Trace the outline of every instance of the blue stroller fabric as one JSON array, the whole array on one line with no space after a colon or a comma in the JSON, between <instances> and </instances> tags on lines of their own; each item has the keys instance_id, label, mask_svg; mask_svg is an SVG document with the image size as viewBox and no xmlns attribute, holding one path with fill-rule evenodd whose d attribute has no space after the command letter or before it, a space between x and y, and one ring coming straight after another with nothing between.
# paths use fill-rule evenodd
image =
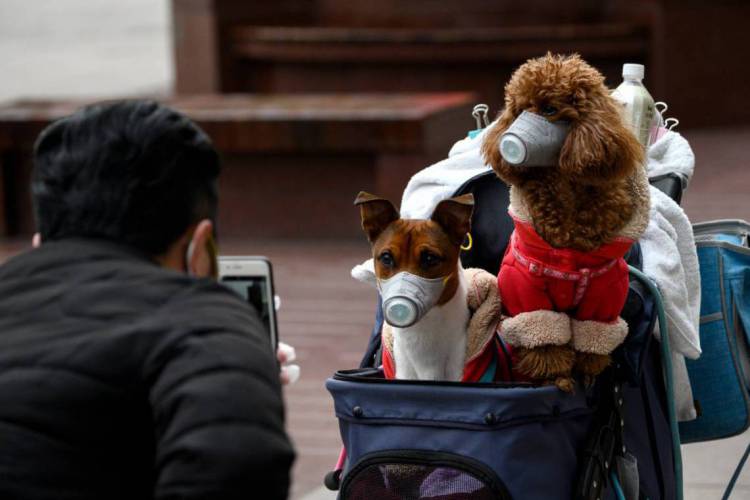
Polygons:
<instances>
[{"instance_id":1,"label":"blue stroller fabric","mask_svg":"<svg viewBox=\"0 0 750 500\"><path fill-rule=\"evenodd\" d=\"M336 413L352 466L342 485L343 499L360 498L351 494L371 461L383 465L381 477L368 481L370 498L388 498L388 473L401 464L400 457L420 457L420 452L434 452L443 469L464 470L477 476L486 476L483 485L501 493L501 498L521 498L568 499L572 497L575 485L578 451L591 423L593 411L582 390L571 396L553 387L510 387L492 384L488 385L449 383L395 383L383 380L380 371L366 370L338 374L326 384L334 398ZM430 480L437 481L436 476L424 475L419 471L408 486L424 490L430 488ZM421 464L428 464L432 455L423 453ZM375 493L379 486L382 496ZM431 498L424 495L415 498Z\"/></svg>"},{"instance_id":2,"label":"blue stroller fabric","mask_svg":"<svg viewBox=\"0 0 750 500\"><path fill-rule=\"evenodd\" d=\"M383 318L379 307L368 347L358 371L340 372L326 383L333 397L348 458L341 485L339 500L370 499L480 500L484 498L549 499L592 498L615 499L615 490L605 471L615 466L605 461L597 446L602 442L591 434L600 429L600 415L611 415L606 396L616 384L622 396L620 413L623 424L613 442L624 448L636 477L639 498L670 499L677 498L673 451L659 348L652 334L657 310L648 290L633 279L622 316L629 324L629 334L624 344L615 351L611 374L589 391L578 388L574 394L566 394L552 387L534 387L529 385L477 384L413 381L384 381L378 369ZM472 221L473 248L461 255L464 267L481 267L495 274L512 228L507 212L508 188L491 171L469 180L455 195L471 192L475 194L475 211ZM589 497L580 493L582 479L596 461L604 483L587 490ZM636 244L627 259L630 264L640 268L641 254Z\"/></svg>"},{"instance_id":3,"label":"blue stroller fabric","mask_svg":"<svg viewBox=\"0 0 750 500\"><path fill-rule=\"evenodd\" d=\"M717 221L694 225L694 231L700 264L702 289L700 337L703 353L699 359L688 361L687 367L699 413L697 420L680 423L680 431L683 442L703 441L728 437L744 432L750 425L750 357L747 352L750 341L750 248L748 244L750 224L743 221Z\"/></svg>"},{"instance_id":4,"label":"blue stroller fabric","mask_svg":"<svg viewBox=\"0 0 750 500\"><path fill-rule=\"evenodd\" d=\"M592 425L597 405L597 393L580 391L571 396L550 387L535 387L427 382L383 381L380 371L365 368L355 372L341 372L326 384L333 397L348 458L346 476L352 471L362 470L369 461L394 465L401 463L395 456L410 452L452 453L487 464L502 481L509 494L503 498L575 498L574 489L581 467L580 454ZM624 404L624 443L629 453L636 457L639 471L639 490L645 499L675 499L672 446L658 345L653 339L654 303L638 282L634 282L623 314L631 324L628 340L616 354L620 372L626 379L622 385ZM356 488L358 483L350 476L342 487L342 499L360 498L348 495L348 488ZM541 475L518 473L517 468L541 471ZM374 485L369 480L367 492L376 487L385 488L385 482ZM602 498L615 498L611 486ZM523 491L536 493L540 496L523 495ZM391 498L413 498L395 495ZM389 498L376 496L362 498ZM429 462L423 457L421 463Z\"/></svg>"}]
</instances>

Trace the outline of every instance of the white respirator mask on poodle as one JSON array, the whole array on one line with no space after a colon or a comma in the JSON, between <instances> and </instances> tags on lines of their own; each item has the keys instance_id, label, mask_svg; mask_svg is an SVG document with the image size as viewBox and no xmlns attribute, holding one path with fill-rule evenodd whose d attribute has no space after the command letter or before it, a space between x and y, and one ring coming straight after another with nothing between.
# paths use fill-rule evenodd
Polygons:
<instances>
[{"instance_id":1,"label":"white respirator mask on poodle","mask_svg":"<svg viewBox=\"0 0 750 500\"><path fill-rule=\"evenodd\" d=\"M570 125L568 122L560 121L551 122L542 116L528 111L523 111L503 134L500 140L499 147L501 155L506 162L516 167L544 167L556 165L559 155L568 133Z\"/></svg>"}]
</instances>

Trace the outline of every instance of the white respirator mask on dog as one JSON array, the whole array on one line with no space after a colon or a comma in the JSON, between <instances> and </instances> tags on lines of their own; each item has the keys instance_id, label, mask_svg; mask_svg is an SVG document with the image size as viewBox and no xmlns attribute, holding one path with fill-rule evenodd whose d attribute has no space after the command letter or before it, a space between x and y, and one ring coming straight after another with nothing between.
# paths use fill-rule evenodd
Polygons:
<instances>
[{"instance_id":1,"label":"white respirator mask on dog","mask_svg":"<svg viewBox=\"0 0 750 500\"><path fill-rule=\"evenodd\" d=\"M499 144L500 153L506 162L514 166L531 167L544 167L557 165L559 154L568 134L570 123L561 121L551 122L542 116L524 110L502 135Z\"/></svg>"},{"instance_id":2,"label":"white respirator mask on dog","mask_svg":"<svg viewBox=\"0 0 750 500\"><path fill-rule=\"evenodd\" d=\"M386 322L392 326L400 328L406 328L418 322L439 300L443 292L448 277L429 279L403 271L385 280L378 280L377 285L381 295L384 315Z\"/></svg>"}]
</instances>

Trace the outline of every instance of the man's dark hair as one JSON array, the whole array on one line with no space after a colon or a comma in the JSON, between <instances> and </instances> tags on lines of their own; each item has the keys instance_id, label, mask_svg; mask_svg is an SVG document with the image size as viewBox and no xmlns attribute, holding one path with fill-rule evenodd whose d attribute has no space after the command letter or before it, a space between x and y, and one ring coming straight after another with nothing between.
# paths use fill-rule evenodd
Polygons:
<instances>
[{"instance_id":1,"label":"man's dark hair","mask_svg":"<svg viewBox=\"0 0 750 500\"><path fill-rule=\"evenodd\" d=\"M160 255L186 231L188 227L203 218L215 219L217 199L218 156L206 134L186 116L153 101L124 101L85 107L74 114L53 123L42 132L35 146L32 192L37 225L43 241L74 237L97 237L127 244L151 255Z\"/></svg>"}]
</instances>

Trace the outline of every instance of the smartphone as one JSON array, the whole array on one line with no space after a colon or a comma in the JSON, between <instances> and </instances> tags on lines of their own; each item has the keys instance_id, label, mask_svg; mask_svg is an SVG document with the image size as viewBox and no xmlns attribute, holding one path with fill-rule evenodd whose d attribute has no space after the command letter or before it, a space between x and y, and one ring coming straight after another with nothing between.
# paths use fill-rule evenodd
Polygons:
<instances>
[{"instance_id":1,"label":"smartphone","mask_svg":"<svg viewBox=\"0 0 750 500\"><path fill-rule=\"evenodd\" d=\"M219 281L224 285L236 293L255 309L265 328L275 353L278 343L278 335L276 317L276 302L273 281L272 267L268 258L260 256L220 256L218 260L219 266Z\"/></svg>"}]
</instances>

